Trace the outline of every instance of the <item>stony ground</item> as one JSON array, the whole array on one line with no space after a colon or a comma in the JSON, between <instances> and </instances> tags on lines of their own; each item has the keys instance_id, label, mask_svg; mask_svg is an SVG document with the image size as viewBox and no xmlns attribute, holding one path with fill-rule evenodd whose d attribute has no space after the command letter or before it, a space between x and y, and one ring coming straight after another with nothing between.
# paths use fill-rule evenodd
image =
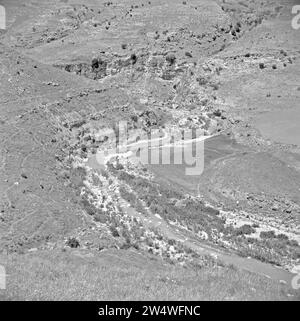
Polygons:
<instances>
[{"instance_id":1,"label":"stony ground","mask_svg":"<svg viewBox=\"0 0 300 321\"><path fill-rule=\"evenodd\" d=\"M300 163L299 146L273 140L260 133L257 119L264 113L274 113L285 108L293 111L299 103L299 31L291 29L291 8L295 1L280 0L224 1L157 1L26 1L11 0L2 2L7 11L7 30L0 33L1 96L0 111L0 240L1 262L7 266L10 274L26 277L28 269L38 261L38 266L23 287L18 287L18 278L14 276L3 299L58 299L62 292L57 282L48 297L41 289L34 291L30 284L40 272L42 283L65 277L51 266L57 260L62 263L59 268L70 269L65 278L74 280L81 268L87 288L95 281L86 271L86 261L69 259L78 254L87 255L90 264L109 266L116 262L103 254L119 252L129 271L131 262L125 251L135 251L144 258L137 268L142 277L146 272L153 281L155 267L143 270L144 265L154 266L158 256L167 267L175 266L176 281L182 277L182 269L187 269L193 279L197 273L201 286L197 289L185 280L177 298L169 295L170 287L163 288L157 297L144 288L128 298L155 298L270 299L297 298L288 286L270 281L269 295L263 295L262 277L255 275L245 279L251 285L249 295L242 274L238 282L230 269L217 259L202 254L169 236L174 232L202 244L290 269L299 265ZM181 167L143 166L114 159L102 170L89 163L90 156L109 145L111 129L120 120L127 121L130 130L145 134L152 129L201 129L205 135L214 137L205 141L205 167L201 177L187 177ZM223 275L228 285L221 297L212 285L206 298L203 293L206 275L217 277L212 284L220 284ZM93 299L93 291L75 296L78 283L72 291L61 299ZM110 291L96 295L100 298L120 298ZM159 224L147 224L150 218L156 223L155 217L167 227L160 231ZM46 264L50 269L38 268Z\"/></svg>"}]
</instances>

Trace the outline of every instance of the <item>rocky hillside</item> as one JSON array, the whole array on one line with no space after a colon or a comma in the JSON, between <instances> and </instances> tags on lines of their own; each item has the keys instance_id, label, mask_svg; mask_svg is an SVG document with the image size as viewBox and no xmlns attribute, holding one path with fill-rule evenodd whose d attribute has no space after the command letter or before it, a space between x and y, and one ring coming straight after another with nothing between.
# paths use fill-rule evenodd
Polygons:
<instances>
[{"instance_id":1,"label":"rocky hillside","mask_svg":"<svg viewBox=\"0 0 300 321\"><path fill-rule=\"evenodd\" d=\"M292 273L299 264L300 166L300 150L297 142L288 144L285 135L298 136L287 127L277 138L267 119L282 120L276 113L288 110L289 119L284 122L295 129L300 116L297 108L300 96L299 72L300 56L299 32L291 27L291 8L297 2L290 0L215 1L201 0L131 0L95 1L51 0L33 1L5 0L0 3L6 8L8 28L0 33L0 133L0 262L13 275L2 299L58 299L65 283L73 279L74 287L60 298L70 299L204 299L203 290L209 288L208 299L281 299L298 298L290 285ZM150 132L180 134L183 130L200 131L204 136L204 170L201 176L186 176L184 164L139 164L134 157L113 156L101 167L97 161L97 152L112 148L112 139L119 121L126 122L130 139L139 145ZM111 290L131 268L139 275L141 289L130 274L131 287L125 284L120 292ZM102 281L89 273L103 273L108 276L105 292L99 293L92 284ZM38 274L41 283L51 287L52 292L47 293L33 285ZM108 272L110 265L120 265L115 280ZM78 291L80 277L87 291ZM200 285L194 288L191 282L195 277ZM216 290L213 284L222 285L223 291ZM258 274L268 274L270 280ZM57 277L57 285L50 282ZM172 268L172 277L166 276Z\"/></svg>"}]
</instances>

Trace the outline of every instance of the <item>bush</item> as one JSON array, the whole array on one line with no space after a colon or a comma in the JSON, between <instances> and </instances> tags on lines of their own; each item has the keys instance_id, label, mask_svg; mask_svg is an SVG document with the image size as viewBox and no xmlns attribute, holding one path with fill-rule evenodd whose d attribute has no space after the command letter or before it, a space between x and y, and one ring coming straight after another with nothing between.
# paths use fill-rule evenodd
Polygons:
<instances>
[{"instance_id":1,"label":"bush","mask_svg":"<svg viewBox=\"0 0 300 321\"><path fill-rule=\"evenodd\" d=\"M88 215L94 216L96 214L97 210L94 205L92 205L85 197L81 202L85 211L86 211Z\"/></svg>"},{"instance_id":2,"label":"bush","mask_svg":"<svg viewBox=\"0 0 300 321\"><path fill-rule=\"evenodd\" d=\"M297 241L295 240L290 240L287 242L289 246L296 247L300 246L299 245Z\"/></svg>"},{"instance_id":3,"label":"bush","mask_svg":"<svg viewBox=\"0 0 300 321\"><path fill-rule=\"evenodd\" d=\"M287 235L283 234L278 234L277 237L277 239L282 240L288 241L287 240L289 239Z\"/></svg>"},{"instance_id":4,"label":"bush","mask_svg":"<svg viewBox=\"0 0 300 321\"><path fill-rule=\"evenodd\" d=\"M214 90L218 90L219 88L219 84L217 83L211 83L210 85L213 89Z\"/></svg>"},{"instance_id":5,"label":"bush","mask_svg":"<svg viewBox=\"0 0 300 321\"><path fill-rule=\"evenodd\" d=\"M126 242L123 243L120 247L120 249L122 249L126 250L130 248L131 246L130 242L127 242L127 239Z\"/></svg>"},{"instance_id":6,"label":"bush","mask_svg":"<svg viewBox=\"0 0 300 321\"><path fill-rule=\"evenodd\" d=\"M203 76L200 76L196 78L196 80L200 86L204 86L204 85L208 84L209 80Z\"/></svg>"},{"instance_id":7,"label":"bush","mask_svg":"<svg viewBox=\"0 0 300 321\"><path fill-rule=\"evenodd\" d=\"M79 241L75 238L73 237L74 238L69 238L66 243L66 245L72 248L78 248L80 245Z\"/></svg>"},{"instance_id":8,"label":"bush","mask_svg":"<svg viewBox=\"0 0 300 321\"><path fill-rule=\"evenodd\" d=\"M173 54L168 54L166 57L166 61L171 65L173 65L175 63L176 59L175 55Z\"/></svg>"},{"instance_id":9,"label":"bush","mask_svg":"<svg viewBox=\"0 0 300 321\"><path fill-rule=\"evenodd\" d=\"M262 231L260 234L260 238L264 239L275 238L276 236L274 231Z\"/></svg>"},{"instance_id":10,"label":"bush","mask_svg":"<svg viewBox=\"0 0 300 321\"><path fill-rule=\"evenodd\" d=\"M133 65L134 64L137 62L137 58L136 54L131 54L130 58Z\"/></svg>"},{"instance_id":11,"label":"bush","mask_svg":"<svg viewBox=\"0 0 300 321\"><path fill-rule=\"evenodd\" d=\"M170 246L174 246L176 243L177 242L173 239L168 239L168 243Z\"/></svg>"},{"instance_id":12,"label":"bush","mask_svg":"<svg viewBox=\"0 0 300 321\"><path fill-rule=\"evenodd\" d=\"M235 230L234 233L236 235L247 235L251 234L255 232L255 229L251 226L247 224L244 225Z\"/></svg>"},{"instance_id":13,"label":"bush","mask_svg":"<svg viewBox=\"0 0 300 321\"><path fill-rule=\"evenodd\" d=\"M110 230L112 234L113 237L119 237L120 236L118 231L115 227L111 226L110 225Z\"/></svg>"}]
</instances>

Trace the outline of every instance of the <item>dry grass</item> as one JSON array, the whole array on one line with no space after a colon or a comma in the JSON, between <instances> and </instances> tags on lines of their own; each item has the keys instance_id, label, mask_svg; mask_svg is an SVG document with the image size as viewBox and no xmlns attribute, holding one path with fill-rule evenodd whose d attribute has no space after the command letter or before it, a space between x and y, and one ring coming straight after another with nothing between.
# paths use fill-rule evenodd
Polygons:
<instances>
[{"instance_id":1,"label":"dry grass","mask_svg":"<svg viewBox=\"0 0 300 321\"><path fill-rule=\"evenodd\" d=\"M58 250L39 252L22 255L0 256L0 263L5 265L9 275L7 290L1 294L0 299L25 300L285 300L289 298L285 286L262 277L245 272L241 272L229 267L222 267L195 269L168 264L156 257L142 255L136 251L107 251L94 253L83 250L72 249L65 252Z\"/></svg>"}]
</instances>

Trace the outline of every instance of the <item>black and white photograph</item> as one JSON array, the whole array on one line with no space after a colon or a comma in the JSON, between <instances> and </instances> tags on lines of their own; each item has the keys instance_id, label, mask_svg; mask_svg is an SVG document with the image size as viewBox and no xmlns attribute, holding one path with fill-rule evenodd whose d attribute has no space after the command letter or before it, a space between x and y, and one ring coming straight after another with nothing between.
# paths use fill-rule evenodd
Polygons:
<instances>
[{"instance_id":1,"label":"black and white photograph","mask_svg":"<svg viewBox=\"0 0 300 321\"><path fill-rule=\"evenodd\" d=\"M208 319L210 313L222 313L218 305L206 307L204 301L285 301L300 301L300 0L0 0L0 307L12 301L97 301L97 305L85 309L98 318L127 319L136 317L185 316ZM249 306L243 313L255 313ZM19 311L10 305L12 314Z\"/></svg>"}]
</instances>

